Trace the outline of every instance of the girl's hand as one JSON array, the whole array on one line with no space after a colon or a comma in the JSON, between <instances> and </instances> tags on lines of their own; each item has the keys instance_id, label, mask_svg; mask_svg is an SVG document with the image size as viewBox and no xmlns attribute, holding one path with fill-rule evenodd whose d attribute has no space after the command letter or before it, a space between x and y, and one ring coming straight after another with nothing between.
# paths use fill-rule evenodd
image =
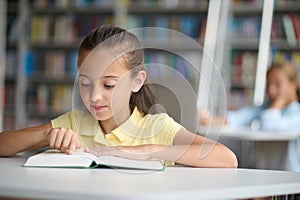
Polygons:
<instances>
[{"instance_id":1,"label":"girl's hand","mask_svg":"<svg viewBox=\"0 0 300 200\"><path fill-rule=\"evenodd\" d=\"M281 95L277 97L272 103L270 107L274 109L283 110L287 104L288 100L288 98L284 97L286 96Z\"/></svg>"},{"instance_id":2,"label":"girl's hand","mask_svg":"<svg viewBox=\"0 0 300 200\"><path fill-rule=\"evenodd\" d=\"M287 90L285 86L285 88L281 88L278 93L276 97L273 97L273 99L271 99L272 103L270 107L271 108L275 109L282 110L292 102L295 101L297 101L297 96L296 89L293 89L292 84Z\"/></svg>"},{"instance_id":3,"label":"girl's hand","mask_svg":"<svg viewBox=\"0 0 300 200\"><path fill-rule=\"evenodd\" d=\"M98 147L94 149L89 149L85 148L85 152L95 154L93 155L100 156L114 156L126 158L130 159L143 160L147 160L155 157L155 153L159 152L161 150L165 147L165 145L147 144L146 145L130 146L125 146L109 147L105 146L101 147Z\"/></svg>"},{"instance_id":4,"label":"girl's hand","mask_svg":"<svg viewBox=\"0 0 300 200\"><path fill-rule=\"evenodd\" d=\"M275 109L282 110L287 106L293 101L297 99L297 96L293 93L292 93L289 91L283 91L285 92L281 92L278 96L272 103L270 107Z\"/></svg>"},{"instance_id":5,"label":"girl's hand","mask_svg":"<svg viewBox=\"0 0 300 200\"><path fill-rule=\"evenodd\" d=\"M212 118L209 112L204 109L199 109L199 116L200 124L207 126L210 125L211 121L212 123Z\"/></svg>"},{"instance_id":6,"label":"girl's hand","mask_svg":"<svg viewBox=\"0 0 300 200\"><path fill-rule=\"evenodd\" d=\"M75 150L81 147L80 142L78 136L78 134L71 129L67 128L53 128L46 132L46 136L48 140L50 148L51 147L59 150L62 152L70 154L73 154Z\"/></svg>"}]
</instances>

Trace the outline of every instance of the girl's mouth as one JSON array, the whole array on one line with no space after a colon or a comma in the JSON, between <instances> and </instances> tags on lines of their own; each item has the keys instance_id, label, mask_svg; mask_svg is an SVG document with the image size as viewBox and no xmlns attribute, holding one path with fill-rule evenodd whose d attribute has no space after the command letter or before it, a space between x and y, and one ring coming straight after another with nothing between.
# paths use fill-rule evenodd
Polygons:
<instances>
[{"instance_id":1,"label":"girl's mouth","mask_svg":"<svg viewBox=\"0 0 300 200\"><path fill-rule=\"evenodd\" d=\"M92 105L91 107L95 112L99 112L105 109L107 106L102 106Z\"/></svg>"}]
</instances>

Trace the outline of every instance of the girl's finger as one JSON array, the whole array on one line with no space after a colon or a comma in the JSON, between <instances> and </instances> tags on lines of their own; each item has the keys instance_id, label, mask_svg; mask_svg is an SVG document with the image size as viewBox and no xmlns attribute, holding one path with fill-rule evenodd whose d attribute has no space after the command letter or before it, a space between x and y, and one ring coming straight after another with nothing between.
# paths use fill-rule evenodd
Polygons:
<instances>
[{"instance_id":1,"label":"girl's finger","mask_svg":"<svg viewBox=\"0 0 300 200\"><path fill-rule=\"evenodd\" d=\"M68 130L67 130L62 134L64 135L63 140L61 146L61 150L62 152L66 152L70 151L70 146L73 135L73 132L71 132Z\"/></svg>"},{"instance_id":2,"label":"girl's finger","mask_svg":"<svg viewBox=\"0 0 300 200\"><path fill-rule=\"evenodd\" d=\"M78 139L76 135L77 134L73 134L69 143L68 152L66 153L71 154L73 154L74 153L76 148L78 144Z\"/></svg>"},{"instance_id":3,"label":"girl's finger","mask_svg":"<svg viewBox=\"0 0 300 200\"><path fill-rule=\"evenodd\" d=\"M55 148L54 145L55 145L56 137L58 133L57 134L58 130L56 129L52 129L48 135L49 139L48 137L49 142L49 146L53 148Z\"/></svg>"},{"instance_id":4,"label":"girl's finger","mask_svg":"<svg viewBox=\"0 0 300 200\"><path fill-rule=\"evenodd\" d=\"M54 148L62 150L64 149L61 149L63 140L65 135L65 130L66 129L63 128L59 129L59 130L56 135L54 146Z\"/></svg>"}]
</instances>

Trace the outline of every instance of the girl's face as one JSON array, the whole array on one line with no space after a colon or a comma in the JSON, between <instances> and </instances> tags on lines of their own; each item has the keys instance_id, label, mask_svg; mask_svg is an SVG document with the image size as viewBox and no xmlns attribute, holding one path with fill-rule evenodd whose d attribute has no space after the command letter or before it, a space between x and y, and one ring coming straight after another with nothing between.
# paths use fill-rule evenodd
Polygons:
<instances>
[{"instance_id":1,"label":"girl's face","mask_svg":"<svg viewBox=\"0 0 300 200\"><path fill-rule=\"evenodd\" d=\"M290 81L283 71L282 71L279 69L272 69L274 70L270 71L267 77L267 93L270 101L274 101L280 97L291 99L295 96L296 92L296 86L294 82Z\"/></svg>"},{"instance_id":2,"label":"girl's face","mask_svg":"<svg viewBox=\"0 0 300 200\"><path fill-rule=\"evenodd\" d=\"M81 97L86 107L95 118L100 121L104 121L112 118L113 116L115 121L119 121L116 117L121 118L122 121L130 115L129 101L132 92L136 90L135 78L131 78L130 72L120 59L112 59L111 55L103 51L97 51L84 56L87 58L81 64L79 71L79 84Z\"/></svg>"}]
</instances>

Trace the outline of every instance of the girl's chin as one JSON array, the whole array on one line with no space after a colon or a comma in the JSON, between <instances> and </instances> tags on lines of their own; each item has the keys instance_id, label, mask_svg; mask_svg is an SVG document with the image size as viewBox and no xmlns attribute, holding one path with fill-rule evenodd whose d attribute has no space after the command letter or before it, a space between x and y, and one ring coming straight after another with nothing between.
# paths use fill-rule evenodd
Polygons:
<instances>
[{"instance_id":1,"label":"girl's chin","mask_svg":"<svg viewBox=\"0 0 300 200\"><path fill-rule=\"evenodd\" d=\"M101 121L103 121L109 119L111 116L111 114L106 112L96 112L93 110L91 111L90 109L90 112L96 120Z\"/></svg>"},{"instance_id":2,"label":"girl's chin","mask_svg":"<svg viewBox=\"0 0 300 200\"><path fill-rule=\"evenodd\" d=\"M94 113L94 117L99 121L104 121L112 117L111 116L110 114L98 113Z\"/></svg>"}]
</instances>

